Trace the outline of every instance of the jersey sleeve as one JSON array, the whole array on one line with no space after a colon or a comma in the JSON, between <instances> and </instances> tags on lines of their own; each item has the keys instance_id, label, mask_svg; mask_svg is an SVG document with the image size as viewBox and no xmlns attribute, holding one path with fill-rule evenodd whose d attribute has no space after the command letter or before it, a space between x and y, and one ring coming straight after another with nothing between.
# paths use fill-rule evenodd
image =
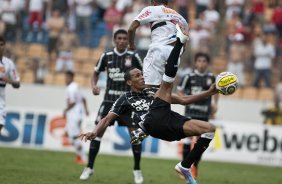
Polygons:
<instances>
[{"instance_id":1,"label":"jersey sleeve","mask_svg":"<svg viewBox=\"0 0 282 184\"><path fill-rule=\"evenodd\" d=\"M177 88L179 91L184 91L187 86L188 86L189 80L189 75L185 75L182 79L180 83Z\"/></svg>"},{"instance_id":2,"label":"jersey sleeve","mask_svg":"<svg viewBox=\"0 0 282 184\"><path fill-rule=\"evenodd\" d=\"M133 59L133 63L134 67L138 68L138 69L142 70L143 66L142 60L138 53L134 53Z\"/></svg>"},{"instance_id":3,"label":"jersey sleeve","mask_svg":"<svg viewBox=\"0 0 282 184\"><path fill-rule=\"evenodd\" d=\"M127 113L128 110L127 105L128 104L126 98L126 97L127 96L123 95L121 96L116 100L111 108L110 112L111 112L117 115L118 116L122 115L123 114Z\"/></svg>"},{"instance_id":4,"label":"jersey sleeve","mask_svg":"<svg viewBox=\"0 0 282 184\"><path fill-rule=\"evenodd\" d=\"M151 6L147 6L149 7L146 7L136 16L134 20L136 20L142 25L147 24L154 21L154 17L157 17L154 15L154 11L153 11Z\"/></svg>"},{"instance_id":5,"label":"jersey sleeve","mask_svg":"<svg viewBox=\"0 0 282 184\"><path fill-rule=\"evenodd\" d=\"M106 59L106 55L104 52L100 57L96 65L95 70L97 73L102 72L106 70L107 63Z\"/></svg>"},{"instance_id":6,"label":"jersey sleeve","mask_svg":"<svg viewBox=\"0 0 282 184\"><path fill-rule=\"evenodd\" d=\"M16 70L16 68L13 62L11 60L10 65L9 72L8 73L8 77L14 81L20 81L20 78Z\"/></svg>"}]
</instances>

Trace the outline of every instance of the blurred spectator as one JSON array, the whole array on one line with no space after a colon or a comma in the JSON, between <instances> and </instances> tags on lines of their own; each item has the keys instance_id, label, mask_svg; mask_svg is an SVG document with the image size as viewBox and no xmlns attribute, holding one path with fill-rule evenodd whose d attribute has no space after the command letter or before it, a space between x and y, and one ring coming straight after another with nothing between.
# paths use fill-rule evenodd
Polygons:
<instances>
[{"instance_id":1,"label":"blurred spectator","mask_svg":"<svg viewBox=\"0 0 282 184\"><path fill-rule=\"evenodd\" d=\"M205 20L209 23L210 27L210 31L211 30L213 34L215 30L215 29L218 24L220 17L220 16L219 12L215 10L214 4L212 1L208 6L208 8L203 12Z\"/></svg>"},{"instance_id":2,"label":"blurred spectator","mask_svg":"<svg viewBox=\"0 0 282 184\"><path fill-rule=\"evenodd\" d=\"M271 87L271 76L272 60L275 56L275 49L273 44L267 42L267 39L265 34L261 34L259 37L254 40L253 45L253 54L255 58L255 62L254 66L255 70L254 82L253 86L258 87L260 82L262 78L265 82L266 87L272 88Z\"/></svg>"},{"instance_id":3,"label":"blurred spectator","mask_svg":"<svg viewBox=\"0 0 282 184\"><path fill-rule=\"evenodd\" d=\"M184 19L188 21L189 20L188 17L188 10L187 8L189 3L191 3L191 0L177 0L176 2L178 6L178 13L183 16Z\"/></svg>"},{"instance_id":4,"label":"blurred spectator","mask_svg":"<svg viewBox=\"0 0 282 184\"><path fill-rule=\"evenodd\" d=\"M57 59L56 64L55 71L58 72L62 72L70 70L71 72L73 69L73 49L78 46L79 42L76 34L70 30L68 26L65 26L63 31L59 38L58 45L59 54Z\"/></svg>"},{"instance_id":5,"label":"blurred spectator","mask_svg":"<svg viewBox=\"0 0 282 184\"><path fill-rule=\"evenodd\" d=\"M16 1L8 0L3 0L3 2L0 8L0 12L2 19L5 24L6 30L5 28L4 36L8 42L9 41L14 42L16 38L17 19L17 8Z\"/></svg>"},{"instance_id":6,"label":"blurred spectator","mask_svg":"<svg viewBox=\"0 0 282 184\"><path fill-rule=\"evenodd\" d=\"M42 41L43 37L42 27L43 19L45 12L46 9L45 4L47 0L27 0L27 11L29 15L29 21L28 19L29 27L29 32L27 37L27 41L31 42L33 38L33 32L35 27L38 29L37 34L37 41Z\"/></svg>"},{"instance_id":7,"label":"blurred spectator","mask_svg":"<svg viewBox=\"0 0 282 184\"><path fill-rule=\"evenodd\" d=\"M64 18L61 16L59 10L53 10L51 16L47 21L48 35L48 50L49 60L51 60L52 51L56 53L57 56L57 47L56 49L57 42L61 32L62 31L65 24Z\"/></svg>"},{"instance_id":8,"label":"blurred spectator","mask_svg":"<svg viewBox=\"0 0 282 184\"><path fill-rule=\"evenodd\" d=\"M96 3L98 7L97 6L98 10L98 18L101 22L103 20L104 14L105 12L111 4L112 2L112 0L96 0Z\"/></svg>"},{"instance_id":9,"label":"blurred spectator","mask_svg":"<svg viewBox=\"0 0 282 184\"><path fill-rule=\"evenodd\" d=\"M212 0L196 0L196 11L197 15L195 16L199 17L200 14L205 11L210 3L214 1Z\"/></svg>"},{"instance_id":10,"label":"blurred spectator","mask_svg":"<svg viewBox=\"0 0 282 184\"><path fill-rule=\"evenodd\" d=\"M280 0L278 1L278 5L274 10L272 18L272 21L276 27L279 35L280 40L282 37L282 1Z\"/></svg>"},{"instance_id":11,"label":"blurred spectator","mask_svg":"<svg viewBox=\"0 0 282 184\"><path fill-rule=\"evenodd\" d=\"M243 87L245 85L244 66L244 62L247 58L244 56L246 51L246 47L243 42L235 42L231 44L228 54L228 60L227 71L231 72L237 76L239 80L239 86Z\"/></svg>"},{"instance_id":12,"label":"blurred spectator","mask_svg":"<svg viewBox=\"0 0 282 184\"><path fill-rule=\"evenodd\" d=\"M48 73L48 69L46 63L47 62L43 59L39 58L34 58L33 61L33 66L35 74L35 83L42 84L44 83L44 78L47 73Z\"/></svg>"},{"instance_id":13,"label":"blurred spectator","mask_svg":"<svg viewBox=\"0 0 282 184\"><path fill-rule=\"evenodd\" d=\"M51 11L58 10L62 16L66 17L69 13L69 4L68 0L48 0L48 8L47 8L49 13L51 14L53 12Z\"/></svg>"},{"instance_id":14,"label":"blurred spectator","mask_svg":"<svg viewBox=\"0 0 282 184\"><path fill-rule=\"evenodd\" d=\"M80 38L80 44L84 46L90 46L91 38L91 28L92 30L91 18L93 11L93 0L75 0L76 24L76 29L79 34Z\"/></svg>"},{"instance_id":15,"label":"blurred spectator","mask_svg":"<svg viewBox=\"0 0 282 184\"><path fill-rule=\"evenodd\" d=\"M117 9L116 6L117 0L113 0L111 5L106 11L104 15L104 20L106 24L107 32L107 37L106 50L111 50L113 47L112 41L113 29L115 25L120 25L122 22L122 16L123 16L122 12Z\"/></svg>"},{"instance_id":16,"label":"blurred spectator","mask_svg":"<svg viewBox=\"0 0 282 184\"><path fill-rule=\"evenodd\" d=\"M133 2L133 0L117 0L116 7L116 9L120 12L125 12L128 7L132 6Z\"/></svg>"},{"instance_id":17,"label":"blurred spectator","mask_svg":"<svg viewBox=\"0 0 282 184\"><path fill-rule=\"evenodd\" d=\"M203 51L201 50L202 48L200 47L205 47L209 45L207 44L211 38L209 37L211 37L210 32L202 28L202 24L199 23L201 22L196 21L195 26L195 28L190 30L190 40L192 52L193 53L200 51Z\"/></svg>"},{"instance_id":18,"label":"blurred spectator","mask_svg":"<svg viewBox=\"0 0 282 184\"><path fill-rule=\"evenodd\" d=\"M0 15L0 36L4 36L5 28L5 23L2 19Z\"/></svg>"},{"instance_id":19,"label":"blurred spectator","mask_svg":"<svg viewBox=\"0 0 282 184\"><path fill-rule=\"evenodd\" d=\"M264 1L262 0L252 0L252 15L253 15L255 20L258 21L262 26L264 23L264 12L265 8L264 5Z\"/></svg>"},{"instance_id":20,"label":"blurred spectator","mask_svg":"<svg viewBox=\"0 0 282 184\"><path fill-rule=\"evenodd\" d=\"M245 1L246 0L225 0L226 8L227 8L226 11L226 15L225 13L226 19L230 19L234 13L235 13L241 16L243 8Z\"/></svg>"}]
</instances>

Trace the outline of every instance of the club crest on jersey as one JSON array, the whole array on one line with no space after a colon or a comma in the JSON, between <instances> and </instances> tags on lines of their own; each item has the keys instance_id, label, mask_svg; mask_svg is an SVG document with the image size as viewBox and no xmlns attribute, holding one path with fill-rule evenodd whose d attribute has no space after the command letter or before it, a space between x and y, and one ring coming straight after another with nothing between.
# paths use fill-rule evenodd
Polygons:
<instances>
[{"instance_id":1,"label":"club crest on jersey","mask_svg":"<svg viewBox=\"0 0 282 184\"><path fill-rule=\"evenodd\" d=\"M127 67L131 67L132 65L132 58L130 56L126 56L125 61L125 66Z\"/></svg>"},{"instance_id":2,"label":"club crest on jersey","mask_svg":"<svg viewBox=\"0 0 282 184\"><path fill-rule=\"evenodd\" d=\"M212 81L209 77L206 82L209 87L212 83Z\"/></svg>"}]
</instances>

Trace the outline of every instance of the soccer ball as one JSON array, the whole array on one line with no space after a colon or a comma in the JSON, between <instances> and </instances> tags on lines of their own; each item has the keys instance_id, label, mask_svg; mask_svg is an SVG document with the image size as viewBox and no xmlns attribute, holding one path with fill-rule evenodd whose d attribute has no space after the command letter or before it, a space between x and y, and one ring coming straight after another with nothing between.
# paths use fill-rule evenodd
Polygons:
<instances>
[{"instance_id":1,"label":"soccer ball","mask_svg":"<svg viewBox=\"0 0 282 184\"><path fill-rule=\"evenodd\" d=\"M234 93L238 87L238 80L237 76L230 72L221 72L216 78L216 88L219 92L221 94L226 95L230 95Z\"/></svg>"}]
</instances>

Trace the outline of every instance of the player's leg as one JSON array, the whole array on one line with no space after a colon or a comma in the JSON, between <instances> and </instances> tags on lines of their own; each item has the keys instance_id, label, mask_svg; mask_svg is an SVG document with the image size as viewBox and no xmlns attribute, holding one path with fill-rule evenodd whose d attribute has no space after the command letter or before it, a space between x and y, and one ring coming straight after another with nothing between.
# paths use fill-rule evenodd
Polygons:
<instances>
[{"instance_id":1,"label":"player's leg","mask_svg":"<svg viewBox=\"0 0 282 184\"><path fill-rule=\"evenodd\" d=\"M160 86L160 89L157 91L156 96L165 101L169 103L171 103L171 96L173 85L173 83L175 79L178 68L179 62L179 56L181 52L183 46L186 42L188 40L188 36L184 34L177 24L177 40L175 43L175 45L171 52L165 65L165 73L163 76L162 82Z\"/></svg>"},{"instance_id":2,"label":"player's leg","mask_svg":"<svg viewBox=\"0 0 282 184\"><path fill-rule=\"evenodd\" d=\"M210 123L203 121L193 119L186 122L185 123L183 127L184 133L187 137L201 135L199 139L197 141L193 148L190 152L183 160L181 163L177 164L176 169L179 168L191 175L190 169L192 164L197 160L199 160L204 152L208 147L210 143L214 136L215 128L215 126Z\"/></svg>"},{"instance_id":3,"label":"player's leg","mask_svg":"<svg viewBox=\"0 0 282 184\"><path fill-rule=\"evenodd\" d=\"M86 180L93 174L93 170L95 159L99 152L101 141L102 138L106 130L106 127L105 130L101 131L94 140L91 140L89 148L88 161L88 162L82 173L80 177L80 180ZM104 117L105 117L108 112L109 112L111 105L112 104L103 102L100 107L99 109L95 123L96 124Z\"/></svg>"},{"instance_id":4,"label":"player's leg","mask_svg":"<svg viewBox=\"0 0 282 184\"><path fill-rule=\"evenodd\" d=\"M142 149L142 145L140 141L138 144L132 144L131 147L132 145L132 149L134 160L134 165L133 169L134 179L136 184L143 183L143 176L141 170L140 164L141 160ZM129 133L131 136L131 132L135 130L137 128L129 127L128 128Z\"/></svg>"}]
</instances>

